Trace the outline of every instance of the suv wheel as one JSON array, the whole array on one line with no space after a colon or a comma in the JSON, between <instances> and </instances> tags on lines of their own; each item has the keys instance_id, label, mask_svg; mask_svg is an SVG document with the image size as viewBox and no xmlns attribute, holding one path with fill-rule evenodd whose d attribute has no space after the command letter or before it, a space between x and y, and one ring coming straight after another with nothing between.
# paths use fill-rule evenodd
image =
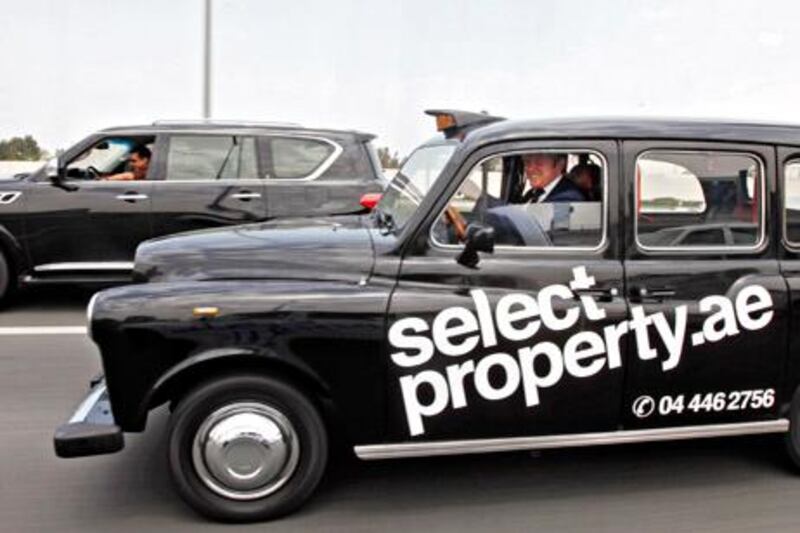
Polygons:
<instances>
[{"instance_id":1,"label":"suv wheel","mask_svg":"<svg viewBox=\"0 0 800 533\"><path fill-rule=\"evenodd\" d=\"M7 303L14 288L14 285L12 279L12 272L9 264L2 251L0 251L0 307Z\"/></svg>"},{"instance_id":2,"label":"suv wheel","mask_svg":"<svg viewBox=\"0 0 800 533\"><path fill-rule=\"evenodd\" d=\"M324 424L315 407L304 394L286 383L263 376L248 375L225 377L209 382L191 391L178 405L172 416L168 451L171 474L180 494L187 503L200 513L215 519L227 521L250 521L274 518L292 511L309 498L321 479L327 462L328 442Z\"/></svg>"}]
</instances>

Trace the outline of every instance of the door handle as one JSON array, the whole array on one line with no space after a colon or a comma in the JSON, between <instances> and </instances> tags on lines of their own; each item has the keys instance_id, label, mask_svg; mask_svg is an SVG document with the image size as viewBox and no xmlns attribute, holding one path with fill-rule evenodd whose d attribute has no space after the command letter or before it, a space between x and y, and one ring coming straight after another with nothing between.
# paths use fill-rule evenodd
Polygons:
<instances>
[{"instance_id":1,"label":"door handle","mask_svg":"<svg viewBox=\"0 0 800 533\"><path fill-rule=\"evenodd\" d=\"M243 192L236 193L232 195L232 198L237 199L243 201L248 201L254 199L258 199L262 196L260 193L247 191L241 191Z\"/></svg>"},{"instance_id":2,"label":"door handle","mask_svg":"<svg viewBox=\"0 0 800 533\"><path fill-rule=\"evenodd\" d=\"M148 195L139 193L125 193L116 196L116 199L119 200L131 203L141 200L145 200L149 198Z\"/></svg>"},{"instance_id":3,"label":"door handle","mask_svg":"<svg viewBox=\"0 0 800 533\"><path fill-rule=\"evenodd\" d=\"M619 290L615 287L608 288L585 288L571 289L576 299L582 296L589 296L594 298L599 301L608 302L612 301L615 297L619 296Z\"/></svg>"},{"instance_id":4,"label":"door handle","mask_svg":"<svg viewBox=\"0 0 800 533\"><path fill-rule=\"evenodd\" d=\"M661 287L649 288L640 286L631 288L631 296L634 301L639 301L650 300L661 301L666 298L675 296L676 292L673 288L667 287Z\"/></svg>"}]
</instances>

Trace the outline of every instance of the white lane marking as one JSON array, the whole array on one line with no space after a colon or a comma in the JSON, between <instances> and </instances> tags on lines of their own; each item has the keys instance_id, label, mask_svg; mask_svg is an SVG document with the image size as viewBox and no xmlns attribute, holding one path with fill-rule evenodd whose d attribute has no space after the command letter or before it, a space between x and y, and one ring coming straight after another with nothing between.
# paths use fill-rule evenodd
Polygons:
<instances>
[{"instance_id":1,"label":"white lane marking","mask_svg":"<svg viewBox=\"0 0 800 533\"><path fill-rule=\"evenodd\" d=\"M0 327L0 336L14 336L37 335L85 335L88 329L84 326L28 326L26 327Z\"/></svg>"}]
</instances>

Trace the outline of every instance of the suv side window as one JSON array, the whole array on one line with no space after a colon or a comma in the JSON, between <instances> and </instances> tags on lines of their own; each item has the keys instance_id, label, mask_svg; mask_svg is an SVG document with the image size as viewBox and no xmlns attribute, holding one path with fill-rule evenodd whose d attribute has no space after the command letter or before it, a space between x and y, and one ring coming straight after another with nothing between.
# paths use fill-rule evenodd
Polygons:
<instances>
[{"instance_id":1,"label":"suv side window","mask_svg":"<svg viewBox=\"0 0 800 533\"><path fill-rule=\"evenodd\" d=\"M604 158L598 152L577 150L561 151L516 152L492 157L481 162L472 169L432 229L432 240L439 245L463 245L466 226L473 223L491 227L495 230L495 241L497 246L576 249L593 250L603 245L605 234L605 191L607 187L607 166Z\"/></svg>"},{"instance_id":2,"label":"suv side window","mask_svg":"<svg viewBox=\"0 0 800 533\"><path fill-rule=\"evenodd\" d=\"M643 249L756 248L763 240L764 186L763 167L759 159L748 153L689 151L654 151L646 152L638 157L636 165L636 237L638 245Z\"/></svg>"},{"instance_id":3,"label":"suv side window","mask_svg":"<svg viewBox=\"0 0 800 533\"><path fill-rule=\"evenodd\" d=\"M128 162L132 151L138 147L144 147L152 151L155 141L155 137L108 137L97 141L92 145L66 163L66 177L70 179L93 180L103 179L109 175L124 172L128 169Z\"/></svg>"},{"instance_id":4,"label":"suv side window","mask_svg":"<svg viewBox=\"0 0 800 533\"><path fill-rule=\"evenodd\" d=\"M273 172L269 177L275 179L312 179L320 170L325 168L331 163L337 149L332 143L317 139L276 137L270 139Z\"/></svg>"},{"instance_id":5,"label":"suv side window","mask_svg":"<svg viewBox=\"0 0 800 533\"><path fill-rule=\"evenodd\" d=\"M170 181L205 181L251 179L258 179L255 140L251 137L242 137L226 135L174 135L170 138L167 162L166 179Z\"/></svg>"}]
</instances>

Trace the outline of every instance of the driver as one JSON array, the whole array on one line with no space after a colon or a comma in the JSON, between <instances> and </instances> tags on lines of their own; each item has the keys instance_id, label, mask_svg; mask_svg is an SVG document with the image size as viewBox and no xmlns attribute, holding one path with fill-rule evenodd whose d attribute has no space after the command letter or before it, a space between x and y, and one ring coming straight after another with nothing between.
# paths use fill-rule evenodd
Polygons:
<instances>
[{"instance_id":1,"label":"driver","mask_svg":"<svg viewBox=\"0 0 800 533\"><path fill-rule=\"evenodd\" d=\"M525 178L527 182L527 191L522 195L520 203L524 204L533 203L558 202L584 202L586 198L580 188L565 176L567 164L567 155L554 153L530 153L522 156Z\"/></svg>"},{"instance_id":2,"label":"driver","mask_svg":"<svg viewBox=\"0 0 800 533\"><path fill-rule=\"evenodd\" d=\"M129 156L128 163L128 171L120 173L109 175L102 178L103 180L114 181L124 181L145 180L148 172L149 165L152 155L151 151L145 146L140 145L133 148Z\"/></svg>"}]
</instances>

